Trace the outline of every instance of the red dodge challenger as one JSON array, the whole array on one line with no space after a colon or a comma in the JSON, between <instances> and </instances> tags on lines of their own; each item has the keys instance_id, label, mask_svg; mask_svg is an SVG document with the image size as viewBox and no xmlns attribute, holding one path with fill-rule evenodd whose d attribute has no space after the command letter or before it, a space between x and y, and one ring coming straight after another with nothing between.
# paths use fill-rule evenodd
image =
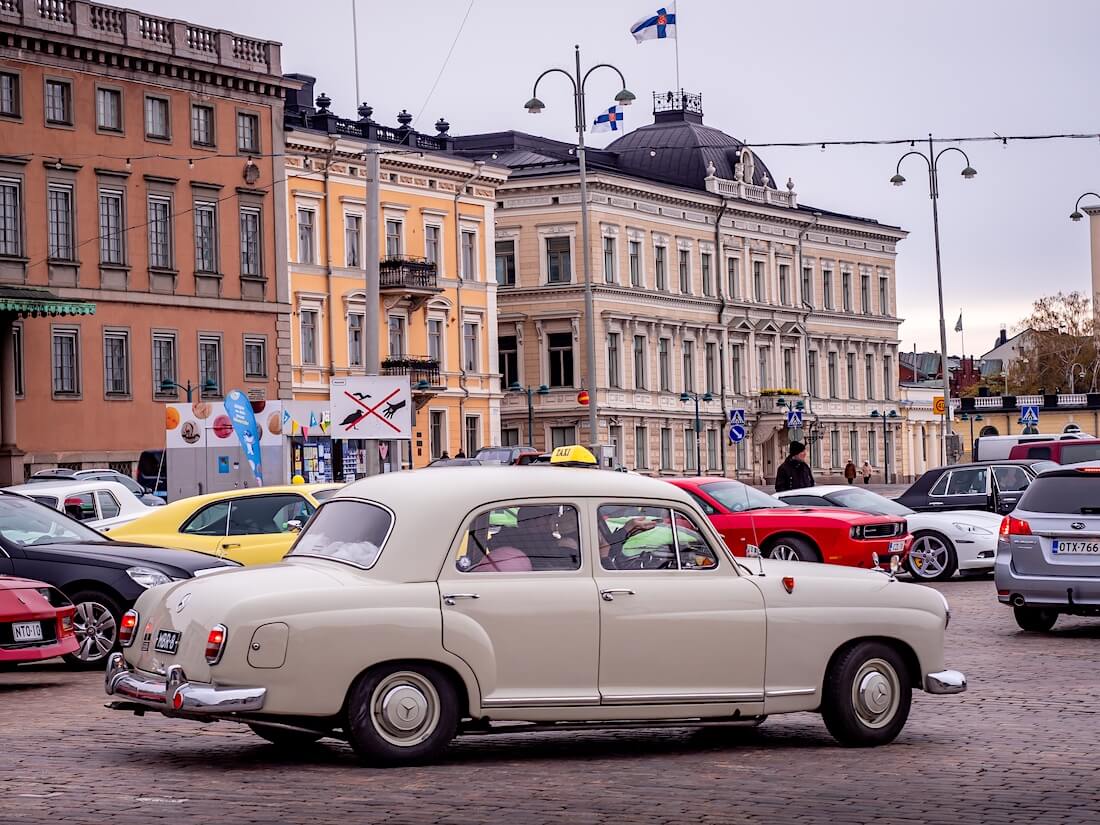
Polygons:
<instances>
[{"instance_id":1,"label":"red dodge challenger","mask_svg":"<svg viewBox=\"0 0 1100 825\"><path fill-rule=\"evenodd\" d=\"M748 545L758 546L765 557L785 560L825 562L867 568L873 567L872 554L877 552L881 566L889 568L891 557L897 557L899 564L905 561L911 541L905 518L875 515L837 508L795 507L740 482L706 477L690 477L668 480L692 496L707 515L734 555L745 555Z\"/></svg>"},{"instance_id":2,"label":"red dodge challenger","mask_svg":"<svg viewBox=\"0 0 1100 825\"><path fill-rule=\"evenodd\" d=\"M75 652L78 647L73 625L75 607L60 591L42 582L16 577L0 576L0 665L4 665L43 660Z\"/></svg>"}]
</instances>

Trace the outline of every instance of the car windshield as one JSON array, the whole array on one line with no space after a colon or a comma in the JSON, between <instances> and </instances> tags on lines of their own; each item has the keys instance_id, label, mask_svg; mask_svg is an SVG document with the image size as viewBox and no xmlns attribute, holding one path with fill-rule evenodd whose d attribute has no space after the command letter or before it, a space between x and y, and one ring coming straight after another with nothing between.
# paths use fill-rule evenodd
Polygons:
<instances>
[{"instance_id":1,"label":"car windshield","mask_svg":"<svg viewBox=\"0 0 1100 825\"><path fill-rule=\"evenodd\" d=\"M494 462L502 464L510 464L512 460L512 450L509 448L486 448L481 450L476 454L475 458L482 462Z\"/></svg>"},{"instance_id":2,"label":"car windshield","mask_svg":"<svg viewBox=\"0 0 1100 825\"><path fill-rule=\"evenodd\" d=\"M1018 508L1029 512L1074 515L1093 515L1100 514L1100 475L1091 473L1079 473L1072 476L1057 475L1051 476L1041 476L1031 483L1019 502Z\"/></svg>"},{"instance_id":3,"label":"car windshield","mask_svg":"<svg viewBox=\"0 0 1100 825\"><path fill-rule=\"evenodd\" d=\"M332 500L317 510L289 552L288 556L308 556L329 558L366 568L371 567L378 559L389 533L393 518L388 511L375 505L353 500Z\"/></svg>"},{"instance_id":4,"label":"car windshield","mask_svg":"<svg viewBox=\"0 0 1100 825\"><path fill-rule=\"evenodd\" d=\"M37 546L74 541L85 542L108 542L109 538L53 509L26 498L15 496L1 496L0 501L0 536L6 541L19 546Z\"/></svg>"},{"instance_id":5,"label":"car windshield","mask_svg":"<svg viewBox=\"0 0 1100 825\"><path fill-rule=\"evenodd\" d=\"M704 484L700 489L717 501L727 510L731 512L742 512L751 510L788 507L787 503L739 482L731 481Z\"/></svg>"},{"instance_id":6,"label":"car windshield","mask_svg":"<svg viewBox=\"0 0 1100 825\"><path fill-rule=\"evenodd\" d=\"M341 489L335 486L334 488L318 490L313 492L313 498L319 502L326 501L334 496Z\"/></svg>"},{"instance_id":7,"label":"car windshield","mask_svg":"<svg viewBox=\"0 0 1100 825\"><path fill-rule=\"evenodd\" d=\"M855 488L838 491L824 496L830 501L842 507L878 515L907 516L915 513L911 509L881 495L865 490Z\"/></svg>"}]
</instances>

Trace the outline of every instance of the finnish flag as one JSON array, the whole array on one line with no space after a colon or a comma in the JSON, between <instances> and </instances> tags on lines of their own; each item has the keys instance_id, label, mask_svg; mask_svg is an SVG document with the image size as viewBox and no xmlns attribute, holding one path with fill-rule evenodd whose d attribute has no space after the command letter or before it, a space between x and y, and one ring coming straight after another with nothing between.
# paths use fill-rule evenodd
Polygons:
<instances>
[{"instance_id":1,"label":"finnish flag","mask_svg":"<svg viewBox=\"0 0 1100 825\"><path fill-rule=\"evenodd\" d=\"M614 105L595 119L592 128L592 132L609 132L620 131L624 116L622 107Z\"/></svg>"},{"instance_id":2,"label":"finnish flag","mask_svg":"<svg viewBox=\"0 0 1100 825\"><path fill-rule=\"evenodd\" d=\"M676 38L676 17L675 2L671 2L665 7L659 8L655 14L647 15L636 22L631 28L631 33L638 44L646 40Z\"/></svg>"}]
</instances>

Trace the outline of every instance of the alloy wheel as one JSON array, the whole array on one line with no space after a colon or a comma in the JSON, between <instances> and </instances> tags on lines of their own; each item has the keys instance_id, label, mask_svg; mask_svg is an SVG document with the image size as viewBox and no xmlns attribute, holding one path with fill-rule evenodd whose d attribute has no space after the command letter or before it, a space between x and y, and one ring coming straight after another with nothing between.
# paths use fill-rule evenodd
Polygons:
<instances>
[{"instance_id":1,"label":"alloy wheel","mask_svg":"<svg viewBox=\"0 0 1100 825\"><path fill-rule=\"evenodd\" d=\"M772 559L786 561L802 561L795 548L785 544L778 544L769 550L768 557Z\"/></svg>"},{"instance_id":2,"label":"alloy wheel","mask_svg":"<svg viewBox=\"0 0 1100 825\"><path fill-rule=\"evenodd\" d=\"M925 535L918 538L914 541L909 553L910 569L915 576L925 579L932 579L942 575L945 571L949 562L950 553L948 548L943 541L933 536Z\"/></svg>"},{"instance_id":3,"label":"alloy wheel","mask_svg":"<svg viewBox=\"0 0 1100 825\"><path fill-rule=\"evenodd\" d=\"M85 601L76 604L73 622L74 630L79 646L75 654L83 662L95 662L107 656L114 648L117 636L117 625L114 617L109 609L100 602Z\"/></svg>"}]
</instances>

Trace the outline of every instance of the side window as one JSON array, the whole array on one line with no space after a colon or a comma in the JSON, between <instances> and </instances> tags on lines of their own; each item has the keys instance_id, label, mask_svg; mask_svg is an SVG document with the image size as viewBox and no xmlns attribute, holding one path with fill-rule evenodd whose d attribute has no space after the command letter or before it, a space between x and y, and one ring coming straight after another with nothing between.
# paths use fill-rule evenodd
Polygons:
<instances>
[{"instance_id":1,"label":"side window","mask_svg":"<svg viewBox=\"0 0 1100 825\"><path fill-rule=\"evenodd\" d=\"M706 515L714 515L718 511L711 504L695 493L691 491L686 491L700 508L701 508Z\"/></svg>"},{"instance_id":2,"label":"side window","mask_svg":"<svg viewBox=\"0 0 1100 825\"><path fill-rule=\"evenodd\" d=\"M228 522L228 535L238 536L251 535L279 534L286 532L286 522L285 513L292 511L298 512L305 506L309 506L301 496L293 495L260 495L238 498L233 500Z\"/></svg>"},{"instance_id":3,"label":"side window","mask_svg":"<svg viewBox=\"0 0 1100 825\"><path fill-rule=\"evenodd\" d=\"M945 473L941 475L932 488L929 494L931 496L942 496L946 495L947 486L951 473Z\"/></svg>"},{"instance_id":4,"label":"side window","mask_svg":"<svg viewBox=\"0 0 1100 825\"><path fill-rule=\"evenodd\" d=\"M120 505L113 495L109 492L101 490L96 492L96 497L98 501L100 510L101 518L106 519L117 517L120 513Z\"/></svg>"},{"instance_id":5,"label":"side window","mask_svg":"<svg viewBox=\"0 0 1100 825\"><path fill-rule=\"evenodd\" d=\"M994 477L999 492L1021 492L1027 489L1030 483L1030 476L1019 466L1001 466L994 468Z\"/></svg>"},{"instance_id":6,"label":"side window","mask_svg":"<svg viewBox=\"0 0 1100 825\"><path fill-rule=\"evenodd\" d=\"M463 573L572 571L581 568L580 532L578 512L573 506L549 504L528 505L501 506L479 514L474 520L456 556L456 568Z\"/></svg>"},{"instance_id":7,"label":"side window","mask_svg":"<svg viewBox=\"0 0 1100 825\"><path fill-rule=\"evenodd\" d=\"M180 532L186 534L208 536L225 536L227 531L227 525L230 506L230 501L220 501L212 504L202 509L182 526Z\"/></svg>"},{"instance_id":8,"label":"side window","mask_svg":"<svg viewBox=\"0 0 1100 825\"><path fill-rule=\"evenodd\" d=\"M988 487L988 468L982 467L953 471L950 476L947 488L947 495L986 495Z\"/></svg>"},{"instance_id":9,"label":"side window","mask_svg":"<svg viewBox=\"0 0 1100 825\"><path fill-rule=\"evenodd\" d=\"M296 520L304 524L312 515L316 509L310 502L303 498L295 496L295 501L286 504L275 513L274 522L285 533L289 521Z\"/></svg>"},{"instance_id":10,"label":"side window","mask_svg":"<svg viewBox=\"0 0 1100 825\"><path fill-rule=\"evenodd\" d=\"M1028 448L1027 457L1031 459L1035 459L1050 460L1052 457L1052 452L1050 447L1031 447L1033 448ZM998 483L1000 480L998 477Z\"/></svg>"},{"instance_id":11,"label":"side window","mask_svg":"<svg viewBox=\"0 0 1100 825\"><path fill-rule=\"evenodd\" d=\"M804 496L797 495L793 496L783 496L781 500L793 506L828 507L834 507L833 503L823 498L815 496Z\"/></svg>"},{"instance_id":12,"label":"side window","mask_svg":"<svg viewBox=\"0 0 1100 825\"><path fill-rule=\"evenodd\" d=\"M92 493L91 492L67 496L64 503L64 507L66 514L75 519L81 521L88 521L97 519L95 505Z\"/></svg>"},{"instance_id":13,"label":"side window","mask_svg":"<svg viewBox=\"0 0 1100 825\"><path fill-rule=\"evenodd\" d=\"M599 533L601 566L608 570L664 570L677 569L676 545L671 524L671 511L666 508L624 505L604 505L599 508L597 521Z\"/></svg>"},{"instance_id":14,"label":"side window","mask_svg":"<svg viewBox=\"0 0 1100 825\"><path fill-rule=\"evenodd\" d=\"M700 529L690 518L683 514L675 513L676 528L674 536L677 548L680 570L712 569L718 566L718 559L713 550L707 543Z\"/></svg>"}]
</instances>

